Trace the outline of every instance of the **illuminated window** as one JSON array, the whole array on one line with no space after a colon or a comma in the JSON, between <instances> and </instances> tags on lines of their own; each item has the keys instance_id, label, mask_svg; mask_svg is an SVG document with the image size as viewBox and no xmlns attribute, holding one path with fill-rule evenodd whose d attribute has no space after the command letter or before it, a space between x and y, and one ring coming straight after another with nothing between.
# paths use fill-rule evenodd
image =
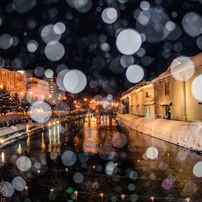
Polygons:
<instances>
[{"instance_id":1,"label":"illuminated window","mask_svg":"<svg viewBox=\"0 0 202 202\"><path fill-rule=\"evenodd\" d=\"M169 82L166 82L165 85L165 95L169 95Z\"/></svg>"}]
</instances>

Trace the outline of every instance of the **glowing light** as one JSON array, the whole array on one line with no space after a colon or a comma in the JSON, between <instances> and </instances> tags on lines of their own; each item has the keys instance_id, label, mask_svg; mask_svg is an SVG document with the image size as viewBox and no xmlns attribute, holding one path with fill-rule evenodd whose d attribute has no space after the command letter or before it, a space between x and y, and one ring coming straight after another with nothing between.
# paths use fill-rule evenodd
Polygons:
<instances>
[{"instance_id":1,"label":"glowing light","mask_svg":"<svg viewBox=\"0 0 202 202\"><path fill-rule=\"evenodd\" d=\"M52 41L48 43L45 48L45 54L47 58L51 61L58 61L64 56L65 52L64 46L59 42L55 41Z\"/></svg>"},{"instance_id":2,"label":"glowing light","mask_svg":"<svg viewBox=\"0 0 202 202\"><path fill-rule=\"evenodd\" d=\"M118 36L116 40L116 45L118 50L123 54L127 55L131 55L137 52L140 47L141 47L142 41L141 36L136 30L132 29L126 29L122 31L121 31Z\"/></svg>"},{"instance_id":3,"label":"glowing light","mask_svg":"<svg viewBox=\"0 0 202 202\"><path fill-rule=\"evenodd\" d=\"M51 78L54 74L53 70L49 69L48 68L45 72L45 76L48 78Z\"/></svg>"},{"instance_id":4,"label":"glowing light","mask_svg":"<svg viewBox=\"0 0 202 202\"><path fill-rule=\"evenodd\" d=\"M130 66L129 66L126 72L126 76L129 82L133 83L137 83L141 81L142 80L144 76L144 72L141 66L137 65L132 65Z\"/></svg>"},{"instance_id":5,"label":"glowing light","mask_svg":"<svg viewBox=\"0 0 202 202\"><path fill-rule=\"evenodd\" d=\"M55 24L53 28L53 29L55 32L55 33L60 35L61 34L65 32L66 28L65 24L61 22L59 22Z\"/></svg>"},{"instance_id":6,"label":"glowing light","mask_svg":"<svg viewBox=\"0 0 202 202\"><path fill-rule=\"evenodd\" d=\"M30 106L29 111L33 111L35 113L31 113L30 116L34 121L41 123L45 122L51 117L52 113L52 111L50 105L45 102L41 101L36 101L38 102L35 102ZM40 117L39 115L40 113ZM37 109L39 110L36 110Z\"/></svg>"},{"instance_id":7,"label":"glowing light","mask_svg":"<svg viewBox=\"0 0 202 202\"><path fill-rule=\"evenodd\" d=\"M3 34L0 38L0 48L5 49L11 48L9 47L11 46L13 42L13 38L8 34Z\"/></svg>"},{"instance_id":8,"label":"glowing light","mask_svg":"<svg viewBox=\"0 0 202 202\"><path fill-rule=\"evenodd\" d=\"M198 161L200 162L196 163L193 169L193 174L197 177L202 177L202 161Z\"/></svg>"},{"instance_id":9,"label":"glowing light","mask_svg":"<svg viewBox=\"0 0 202 202\"><path fill-rule=\"evenodd\" d=\"M9 197L13 195L14 191L14 189L12 185L8 182L6 181L4 181L0 183L0 190L1 194L5 197Z\"/></svg>"},{"instance_id":10,"label":"glowing light","mask_svg":"<svg viewBox=\"0 0 202 202\"><path fill-rule=\"evenodd\" d=\"M191 78L193 75L195 71L193 62L188 57L184 56L181 56L177 58L172 62L170 70L173 77L177 80L181 81L185 81ZM176 66L176 61L179 64L177 65Z\"/></svg>"},{"instance_id":11,"label":"glowing light","mask_svg":"<svg viewBox=\"0 0 202 202\"><path fill-rule=\"evenodd\" d=\"M68 71L65 75L63 80L63 84L65 88L68 92L73 93L75 94L80 92L86 87L87 81L86 77L81 71L77 70L72 70Z\"/></svg>"},{"instance_id":12,"label":"glowing light","mask_svg":"<svg viewBox=\"0 0 202 202\"><path fill-rule=\"evenodd\" d=\"M147 158L152 159L153 159L157 158L158 154L158 150L154 147L152 147L154 146L150 147L146 150L146 154Z\"/></svg>"},{"instance_id":13,"label":"glowing light","mask_svg":"<svg viewBox=\"0 0 202 202\"><path fill-rule=\"evenodd\" d=\"M83 174L82 174L78 172L79 173L75 173L73 177L74 182L77 183L81 183L84 179L84 178Z\"/></svg>"},{"instance_id":14,"label":"glowing light","mask_svg":"<svg viewBox=\"0 0 202 202\"><path fill-rule=\"evenodd\" d=\"M92 5L92 1L90 0L75 0L74 2L74 6L77 11L81 13L85 13L89 11L91 9Z\"/></svg>"},{"instance_id":15,"label":"glowing light","mask_svg":"<svg viewBox=\"0 0 202 202\"><path fill-rule=\"evenodd\" d=\"M146 1L142 1L140 4L140 8L143 10L148 10L150 8L150 4Z\"/></svg>"},{"instance_id":16,"label":"glowing light","mask_svg":"<svg viewBox=\"0 0 202 202\"><path fill-rule=\"evenodd\" d=\"M22 171L24 172L30 169L31 166L31 162L29 158L25 156L22 156L18 158L16 162L17 167Z\"/></svg>"},{"instance_id":17,"label":"glowing light","mask_svg":"<svg viewBox=\"0 0 202 202\"><path fill-rule=\"evenodd\" d=\"M121 65L125 68L126 68L133 64L134 63L134 59L133 56L129 56L123 55L120 60Z\"/></svg>"},{"instance_id":18,"label":"glowing light","mask_svg":"<svg viewBox=\"0 0 202 202\"><path fill-rule=\"evenodd\" d=\"M41 32L41 37L44 42L48 44L49 42L54 41L56 42L60 40L61 36L61 34L57 34L54 30L54 26L52 25L48 25L44 27Z\"/></svg>"},{"instance_id":19,"label":"glowing light","mask_svg":"<svg viewBox=\"0 0 202 202\"><path fill-rule=\"evenodd\" d=\"M202 19L200 15L194 12L190 12L188 13L183 17L182 22L182 26L184 30L189 36L194 37L195 37L201 34L202 26Z\"/></svg>"},{"instance_id":20,"label":"glowing light","mask_svg":"<svg viewBox=\"0 0 202 202\"><path fill-rule=\"evenodd\" d=\"M66 151L62 154L61 159L62 163L66 166L71 166L76 162L77 158L75 154L71 151Z\"/></svg>"},{"instance_id":21,"label":"glowing light","mask_svg":"<svg viewBox=\"0 0 202 202\"><path fill-rule=\"evenodd\" d=\"M193 81L191 86L192 94L196 100L199 100L197 101L202 102L202 75L200 75L196 77Z\"/></svg>"},{"instance_id":22,"label":"glowing light","mask_svg":"<svg viewBox=\"0 0 202 202\"><path fill-rule=\"evenodd\" d=\"M105 23L110 24L114 23L116 20L118 16L118 14L115 8L105 8L102 13L102 19Z\"/></svg>"},{"instance_id":23,"label":"glowing light","mask_svg":"<svg viewBox=\"0 0 202 202\"><path fill-rule=\"evenodd\" d=\"M28 51L32 53L36 51L38 47L38 43L34 40L30 40L27 44L27 47Z\"/></svg>"},{"instance_id":24,"label":"glowing light","mask_svg":"<svg viewBox=\"0 0 202 202\"><path fill-rule=\"evenodd\" d=\"M162 184L162 186L165 190L169 190L172 186L173 184L171 180L170 179L166 179L162 182L161 186Z\"/></svg>"},{"instance_id":25,"label":"glowing light","mask_svg":"<svg viewBox=\"0 0 202 202\"><path fill-rule=\"evenodd\" d=\"M26 186L26 182L23 178L18 176L19 177L15 177L12 181L12 184L14 188L18 191L23 191L24 190Z\"/></svg>"}]
</instances>

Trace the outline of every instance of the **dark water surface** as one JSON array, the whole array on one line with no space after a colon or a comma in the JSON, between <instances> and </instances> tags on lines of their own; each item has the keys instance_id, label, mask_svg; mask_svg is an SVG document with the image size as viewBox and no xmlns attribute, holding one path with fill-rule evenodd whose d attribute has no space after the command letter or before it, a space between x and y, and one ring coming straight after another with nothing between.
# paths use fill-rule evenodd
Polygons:
<instances>
[{"instance_id":1,"label":"dark water surface","mask_svg":"<svg viewBox=\"0 0 202 202\"><path fill-rule=\"evenodd\" d=\"M117 129L113 120L111 125L109 117L101 117L101 124L97 124L97 120L94 116L86 119L86 123L80 120L74 123L59 124L59 123L52 124L46 131L33 135L22 141L17 142L11 146L1 150L0 167L0 174L1 180L0 189L1 193L0 197L0 201L46 202L47 201L65 201L69 202L76 201L165 201L202 201L201 178L196 176L200 176L202 171L201 164L196 165L202 158L202 157L185 149L140 133L125 127Z\"/></svg>"}]
</instances>

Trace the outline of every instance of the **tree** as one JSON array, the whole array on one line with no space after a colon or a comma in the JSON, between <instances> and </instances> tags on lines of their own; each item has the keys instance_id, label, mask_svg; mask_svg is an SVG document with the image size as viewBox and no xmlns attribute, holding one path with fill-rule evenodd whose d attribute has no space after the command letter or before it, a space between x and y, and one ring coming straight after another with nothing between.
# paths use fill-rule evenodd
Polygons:
<instances>
[{"instance_id":1,"label":"tree","mask_svg":"<svg viewBox=\"0 0 202 202\"><path fill-rule=\"evenodd\" d=\"M16 92L13 97L11 97L12 110L13 108L15 112L20 112L21 110L21 105L18 94Z\"/></svg>"},{"instance_id":2,"label":"tree","mask_svg":"<svg viewBox=\"0 0 202 202\"><path fill-rule=\"evenodd\" d=\"M2 116L2 112L3 113L5 117L5 115L12 107L10 100L11 96L10 98L10 94L7 89L5 85L4 84L3 88L0 89L0 112Z\"/></svg>"},{"instance_id":3,"label":"tree","mask_svg":"<svg viewBox=\"0 0 202 202\"><path fill-rule=\"evenodd\" d=\"M28 109L30 105L29 101L27 99L27 94L24 94L24 95L21 100L21 104L22 110L24 110L26 113L27 115Z\"/></svg>"},{"instance_id":4,"label":"tree","mask_svg":"<svg viewBox=\"0 0 202 202\"><path fill-rule=\"evenodd\" d=\"M73 97L69 95L68 96L67 103L69 107L69 109L70 111L75 110L74 101Z\"/></svg>"}]
</instances>

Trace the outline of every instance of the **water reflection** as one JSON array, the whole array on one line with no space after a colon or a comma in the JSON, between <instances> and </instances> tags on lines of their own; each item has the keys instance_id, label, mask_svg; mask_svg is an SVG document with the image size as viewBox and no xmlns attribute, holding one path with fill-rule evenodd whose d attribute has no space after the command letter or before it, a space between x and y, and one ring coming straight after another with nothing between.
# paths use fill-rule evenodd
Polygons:
<instances>
[{"instance_id":1,"label":"water reflection","mask_svg":"<svg viewBox=\"0 0 202 202\"><path fill-rule=\"evenodd\" d=\"M48 150L50 152L59 152L60 150L61 143L60 138L60 130L59 125L54 125L54 126L48 129L48 135L49 139ZM42 140L42 145L43 143L43 138Z\"/></svg>"},{"instance_id":2,"label":"water reflection","mask_svg":"<svg viewBox=\"0 0 202 202\"><path fill-rule=\"evenodd\" d=\"M4 152L2 152L1 155L1 159L2 163L4 163L5 157L4 156Z\"/></svg>"},{"instance_id":3,"label":"water reflection","mask_svg":"<svg viewBox=\"0 0 202 202\"><path fill-rule=\"evenodd\" d=\"M62 124L57 123L53 124L45 131L32 136L28 136L27 140L18 142L11 146L3 149L1 155L1 179L8 182L1 185L5 188L10 187L14 178L26 182L27 186L23 185L23 190L19 192L15 191L11 197L13 201L20 197L21 201L27 201L27 196L30 200L49 201L66 201L70 200L75 201L159 201L176 201L199 200L201 195L201 183L200 179L201 175L200 166L201 157L187 150L151 137L123 127L120 131L118 131L113 120L106 116L96 117L91 116L87 118L85 124L82 119L75 122ZM62 128L66 129L64 132Z\"/></svg>"}]
</instances>

